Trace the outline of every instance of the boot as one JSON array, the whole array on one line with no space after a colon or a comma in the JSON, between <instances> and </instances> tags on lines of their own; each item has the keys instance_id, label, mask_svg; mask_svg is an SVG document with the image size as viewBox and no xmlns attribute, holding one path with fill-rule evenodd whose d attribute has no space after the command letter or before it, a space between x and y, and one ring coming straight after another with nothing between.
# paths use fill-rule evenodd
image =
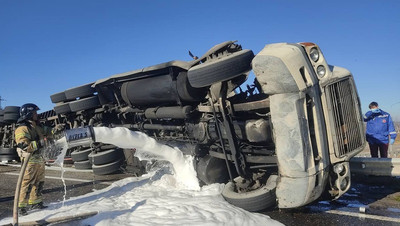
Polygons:
<instances>
[{"instance_id":1,"label":"boot","mask_svg":"<svg viewBox=\"0 0 400 226\"><path fill-rule=\"evenodd\" d=\"M18 215L22 216L26 216L28 213L27 212L27 208L25 207L19 207L18 210Z\"/></svg>"},{"instance_id":2,"label":"boot","mask_svg":"<svg viewBox=\"0 0 400 226\"><path fill-rule=\"evenodd\" d=\"M30 207L31 210L39 209L43 209L49 207L47 206L46 206L42 203L44 202L39 202L39 203L31 205L31 209Z\"/></svg>"}]
</instances>

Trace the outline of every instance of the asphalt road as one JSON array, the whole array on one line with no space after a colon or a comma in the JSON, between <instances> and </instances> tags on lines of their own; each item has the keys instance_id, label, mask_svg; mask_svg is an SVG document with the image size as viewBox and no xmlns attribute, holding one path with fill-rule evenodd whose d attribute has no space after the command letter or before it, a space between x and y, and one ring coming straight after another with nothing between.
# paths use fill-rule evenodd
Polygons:
<instances>
[{"instance_id":1,"label":"asphalt road","mask_svg":"<svg viewBox=\"0 0 400 226\"><path fill-rule=\"evenodd\" d=\"M353 175L352 182L352 187L349 192L342 196L339 200L332 202L317 202L301 208L289 210L280 210L276 208L271 209L261 212L286 225L386 225L400 225L400 178L393 178L373 177ZM78 196L109 186L114 181L134 175L125 173L103 176L96 176L90 171L75 170L75 169L67 166L64 175L67 191L65 199ZM0 165L0 219L12 216L12 211L15 188L20 168L18 165ZM62 181L60 168L56 167L47 167L46 172L45 188L43 194L45 202L55 202L64 200L64 186ZM366 213L360 213L360 206L368 206Z\"/></svg>"},{"instance_id":2,"label":"asphalt road","mask_svg":"<svg viewBox=\"0 0 400 226\"><path fill-rule=\"evenodd\" d=\"M62 201L64 200L65 189L67 190L65 199L69 199L70 197L74 197L86 194L92 191L104 188L108 186L113 182L133 175L129 174L122 174L124 173L102 176L95 175L89 170L76 170L71 167L65 167L64 175L63 176L66 187L64 187L63 181L61 179L61 169L58 167L51 166L53 167L46 167L46 173L45 184L43 192L43 199L48 203ZM8 165L2 164L0 167L0 219L12 216L13 203L15 190L16 185L20 169L19 165L14 165L12 164Z\"/></svg>"}]
</instances>

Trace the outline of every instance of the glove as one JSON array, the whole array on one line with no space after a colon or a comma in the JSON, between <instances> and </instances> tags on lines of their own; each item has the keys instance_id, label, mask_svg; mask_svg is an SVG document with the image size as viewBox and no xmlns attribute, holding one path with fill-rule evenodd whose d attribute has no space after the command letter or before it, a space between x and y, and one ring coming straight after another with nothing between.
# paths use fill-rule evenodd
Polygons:
<instances>
[{"instance_id":1,"label":"glove","mask_svg":"<svg viewBox=\"0 0 400 226\"><path fill-rule=\"evenodd\" d=\"M391 138L389 142L390 145L393 145L395 141L395 139Z\"/></svg>"}]
</instances>

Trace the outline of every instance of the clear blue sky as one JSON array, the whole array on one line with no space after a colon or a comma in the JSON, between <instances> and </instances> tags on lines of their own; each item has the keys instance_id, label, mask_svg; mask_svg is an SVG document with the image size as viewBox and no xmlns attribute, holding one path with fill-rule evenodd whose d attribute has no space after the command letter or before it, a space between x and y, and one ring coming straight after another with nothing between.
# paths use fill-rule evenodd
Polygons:
<instances>
[{"instance_id":1,"label":"clear blue sky","mask_svg":"<svg viewBox=\"0 0 400 226\"><path fill-rule=\"evenodd\" d=\"M116 74L172 60L191 60L188 54L188 49L197 55L201 55L214 45L227 40L237 40L246 49L252 49L256 54L267 44L279 42L314 42L320 46L329 64L347 68L353 73L359 92L364 114L370 101L377 101L382 109L389 112L398 122L400 119L400 0L318 1L289 1L279 0L213 1L179 1L91 0L0 0L0 96L7 100L2 102L2 106L21 105L27 102L37 103L43 112L54 107L50 100L50 95L61 91Z\"/></svg>"}]
</instances>

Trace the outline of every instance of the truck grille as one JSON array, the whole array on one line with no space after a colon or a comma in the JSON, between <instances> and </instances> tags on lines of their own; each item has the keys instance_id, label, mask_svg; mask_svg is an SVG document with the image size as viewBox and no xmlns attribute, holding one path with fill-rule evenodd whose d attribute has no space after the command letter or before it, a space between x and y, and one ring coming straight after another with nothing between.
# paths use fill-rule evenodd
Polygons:
<instances>
[{"instance_id":1,"label":"truck grille","mask_svg":"<svg viewBox=\"0 0 400 226\"><path fill-rule=\"evenodd\" d=\"M327 100L333 121L331 123L332 127L333 138L336 156L340 158L349 153L363 146L362 133L364 133L359 110L358 100L354 91L355 87L350 79L346 79L330 85L326 87Z\"/></svg>"}]
</instances>

